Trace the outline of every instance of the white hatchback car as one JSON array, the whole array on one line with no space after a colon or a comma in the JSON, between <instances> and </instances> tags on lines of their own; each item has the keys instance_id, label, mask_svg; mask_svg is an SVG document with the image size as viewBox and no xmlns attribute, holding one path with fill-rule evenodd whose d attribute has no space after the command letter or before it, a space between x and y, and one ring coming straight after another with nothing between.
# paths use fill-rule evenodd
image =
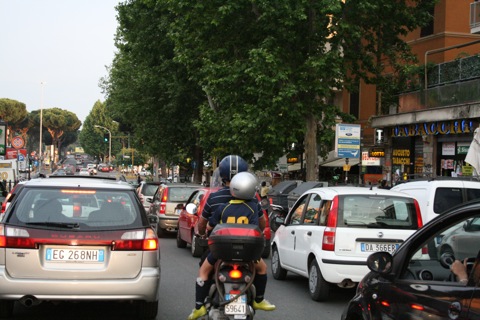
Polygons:
<instances>
[{"instance_id":1,"label":"white hatchback car","mask_svg":"<svg viewBox=\"0 0 480 320\"><path fill-rule=\"evenodd\" d=\"M344 288L353 288L369 271L366 262L369 255L374 252L385 251L392 253L412 234L423 225L418 203L414 198L406 194L389 190L342 186L338 187L314 188L307 191L297 200L285 219L281 218L277 222L281 224L272 242L272 250L271 267L274 279L285 280L288 271L307 277L309 281L309 290L312 299L318 301L327 300L331 284Z\"/></svg>"}]
</instances>

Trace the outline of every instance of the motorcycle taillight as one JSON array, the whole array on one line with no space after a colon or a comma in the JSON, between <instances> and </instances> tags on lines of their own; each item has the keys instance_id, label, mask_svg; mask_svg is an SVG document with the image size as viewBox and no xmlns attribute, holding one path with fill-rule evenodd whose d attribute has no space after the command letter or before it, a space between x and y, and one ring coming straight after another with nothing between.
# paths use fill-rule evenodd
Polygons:
<instances>
[{"instance_id":1,"label":"motorcycle taillight","mask_svg":"<svg viewBox=\"0 0 480 320\"><path fill-rule=\"evenodd\" d=\"M242 276L242 272L235 267L237 266L234 266L234 270L233 268L229 273L229 277L232 279L240 279Z\"/></svg>"}]
</instances>

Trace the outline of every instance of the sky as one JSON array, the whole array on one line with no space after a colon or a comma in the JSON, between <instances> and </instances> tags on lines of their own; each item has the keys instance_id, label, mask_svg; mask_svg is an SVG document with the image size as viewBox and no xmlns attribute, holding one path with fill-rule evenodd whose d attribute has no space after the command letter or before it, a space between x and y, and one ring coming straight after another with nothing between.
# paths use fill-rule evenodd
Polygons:
<instances>
[{"instance_id":1,"label":"sky","mask_svg":"<svg viewBox=\"0 0 480 320\"><path fill-rule=\"evenodd\" d=\"M97 100L104 102L105 98L99 85L100 78L108 76L107 67L111 65L116 51L114 40L116 29L118 25L116 18L117 12L114 8L122 1L118 0L0 0L0 98L7 98L25 103L28 111L50 108L58 108L74 112L82 123L90 112Z\"/></svg>"}]
</instances>

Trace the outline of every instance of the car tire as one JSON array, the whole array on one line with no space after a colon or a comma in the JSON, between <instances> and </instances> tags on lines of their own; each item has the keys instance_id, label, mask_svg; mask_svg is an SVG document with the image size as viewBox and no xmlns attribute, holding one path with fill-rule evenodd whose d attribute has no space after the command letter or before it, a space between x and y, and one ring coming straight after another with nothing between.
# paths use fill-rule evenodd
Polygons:
<instances>
[{"instance_id":1,"label":"car tire","mask_svg":"<svg viewBox=\"0 0 480 320\"><path fill-rule=\"evenodd\" d=\"M140 301L138 304L138 319L147 320L152 320L156 318L158 313L158 301L152 301L154 302L146 301Z\"/></svg>"},{"instance_id":2,"label":"car tire","mask_svg":"<svg viewBox=\"0 0 480 320\"><path fill-rule=\"evenodd\" d=\"M275 280L285 280L287 275L287 270L283 269L281 266L280 262L280 258L278 250L276 247L272 247L272 251L271 266L272 274Z\"/></svg>"},{"instance_id":3,"label":"car tire","mask_svg":"<svg viewBox=\"0 0 480 320\"><path fill-rule=\"evenodd\" d=\"M12 300L0 300L0 319L11 319L12 314L13 314L14 305L14 301Z\"/></svg>"},{"instance_id":4,"label":"car tire","mask_svg":"<svg viewBox=\"0 0 480 320\"><path fill-rule=\"evenodd\" d=\"M196 236L194 235L196 234L192 234L191 247L191 253L193 257L201 257L204 251L204 248L200 246Z\"/></svg>"},{"instance_id":5,"label":"car tire","mask_svg":"<svg viewBox=\"0 0 480 320\"><path fill-rule=\"evenodd\" d=\"M321 273L320 269L316 260L314 260L310 263L309 270L309 290L312 300L317 301L325 301L328 297L330 289L330 283L326 282Z\"/></svg>"},{"instance_id":6,"label":"car tire","mask_svg":"<svg viewBox=\"0 0 480 320\"><path fill-rule=\"evenodd\" d=\"M187 244L187 242L182 239L181 238L180 234L179 227L177 227L178 232L177 230L176 240L177 248L186 248Z\"/></svg>"},{"instance_id":7,"label":"car tire","mask_svg":"<svg viewBox=\"0 0 480 320\"><path fill-rule=\"evenodd\" d=\"M264 251L263 252L261 256L261 257L265 259L269 257L270 256L271 248L270 240L266 240L265 243Z\"/></svg>"}]
</instances>

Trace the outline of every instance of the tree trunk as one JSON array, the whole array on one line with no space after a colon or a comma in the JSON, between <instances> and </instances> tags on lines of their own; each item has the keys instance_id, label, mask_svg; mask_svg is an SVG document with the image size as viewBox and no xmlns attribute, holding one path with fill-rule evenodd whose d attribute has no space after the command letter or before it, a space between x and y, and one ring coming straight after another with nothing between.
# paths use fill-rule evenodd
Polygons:
<instances>
[{"instance_id":1,"label":"tree trunk","mask_svg":"<svg viewBox=\"0 0 480 320\"><path fill-rule=\"evenodd\" d=\"M202 181L203 175L203 150L200 146L195 146L194 155L194 160L196 164L195 168L194 169L194 183L200 184L204 181Z\"/></svg>"},{"instance_id":2,"label":"tree trunk","mask_svg":"<svg viewBox=\"0 0 480 320\"><path fill-rule=\"evenodd\" d=\"M317 144L317 122L315 116L311 115L306 119L305 147L306 169L306 181L317 181L318 179L317 169L318 165Z\"/></svg>"}]
</instances>

